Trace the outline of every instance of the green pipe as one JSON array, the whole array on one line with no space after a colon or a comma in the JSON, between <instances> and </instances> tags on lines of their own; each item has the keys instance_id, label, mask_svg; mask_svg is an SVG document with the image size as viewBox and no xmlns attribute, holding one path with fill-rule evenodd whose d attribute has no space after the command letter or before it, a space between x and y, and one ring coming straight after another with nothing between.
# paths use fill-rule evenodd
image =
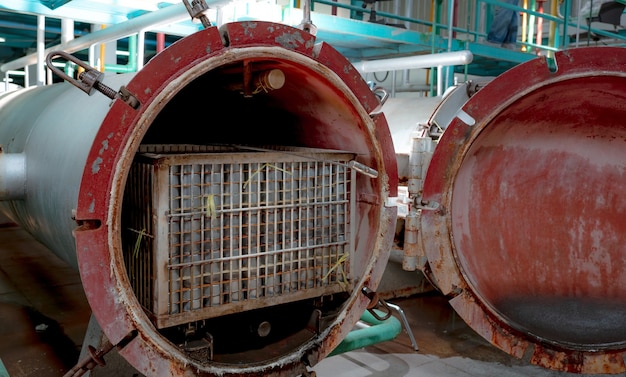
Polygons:
<instances>
[{"instance_id":1,"label":"green pipe","mask_svg":"<svg viewBox=\"0 0 626 377\"><path fill-rule=\"evenodd\" d=\"M395 339L401 331L402 327L400 321L393 316L384 321L377 320L369 311L365 311L361 317L361 321L369 325L368 327L352 330L346 337L328 356L332 356L368 346ZM377 311L380 317L385 314Z\"/></svg>"},{"instance_id":2,"label":"green pipe","mask_svg":"<svg viewBox=\"0 0 626 377\"><path fill-rule=\"evenodd\" d=\"M105 71L109 72L124 73L136 72L138 67L137 60L137 34L129 35L128 48L128 54L129 52L128 62L126 65L112 64L105 64Z\"/></svg>"}]
</instances>

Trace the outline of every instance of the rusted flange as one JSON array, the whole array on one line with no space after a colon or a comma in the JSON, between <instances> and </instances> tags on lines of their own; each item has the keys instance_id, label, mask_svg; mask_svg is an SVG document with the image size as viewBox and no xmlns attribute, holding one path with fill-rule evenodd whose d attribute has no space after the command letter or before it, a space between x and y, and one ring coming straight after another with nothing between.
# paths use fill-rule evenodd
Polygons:
<instances>
[{"instance_id":1,"label":"rusted flange","mask_svg":"<svg viewBox=\"0 0 626 377\"><path fill-rule=\"evenodd\" d=\"M623 99L626 95L626 50L619 48L580 48L557 53L552 61L538 58L514 68L489 83L465 103L442 137L435 151L425 180L424 199L440 205L437 211L426 211L422 216L422 227L429 263L438 285L462 318L486 339L506 352L547 368L578 373L620 373L625 371L626 339L626 223L622 218L626 207L624 168L626 157L626 127L622 120L626 115Z\"/></svg>"},{"instance_id":2,"label":"rusted flange","mask_svg":"<svg viewBox=\"0 0 626 377\"><path fill-rule=\"evenodd\" d=\"M208 28L177 42L151 60L126 86L130 92L135 93L141 106L136 110L118 101L114 101L95 139L88 157L81 184L76 218L83 226L75 231L79 267L88 300L99 323L108 339L115 344L135 330L140 334L119 351L140 372L149 376L210 375L231 376L248 374L272 376L302 374L303 362L315 363L340 343L367 307L368 299L357 291L352 294L334 323L312 342L270 362L251 365L201 365L185 357L178 348L165 340L154 328L130 289L121 254L120 223L124 186L135 152L159 111L189 83L206 72L243 61L257 61L279 65L292 80L297 74L301 80L289 82L274 92L277 96L284 95L285 100L297 98L307 85L314 85L307 91L319 97L333 99L317 110L312 103L294 101L288 104L309 117L340 114L328 122L329 130L316 126L305 127L300 141L310 147L352 150L358 153L358 162L384 173L375 178L362 175L357 176L357 203L357 227L370 227L357 242L357 259L349 261L361 280L354 285L376 289L382 275L394 233L396 209L384 207L386 197L397 193L397 171L392 143L384 115L370 116L370 112L378 106L378 100L350 63L328 44L316 44L313 36L297 28L266 22L240 22L225 25L222 29Z\"/></svg>"}]
</instances>

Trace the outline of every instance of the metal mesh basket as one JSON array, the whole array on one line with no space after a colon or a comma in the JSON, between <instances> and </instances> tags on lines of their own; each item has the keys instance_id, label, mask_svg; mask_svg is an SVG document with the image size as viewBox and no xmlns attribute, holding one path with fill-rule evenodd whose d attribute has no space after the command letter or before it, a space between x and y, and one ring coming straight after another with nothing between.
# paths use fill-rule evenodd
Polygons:
<instances>
[{"instance_id":1,"label":"metal mesh basket","mask_svg":"<svg viewBox=\"0 0 626 377\"><path fill-rule=\"evenodd\" d=\"M315 149L295 148L261 152L236 152L218 147L209 152L196 146L145 146L135 160L130 172L125 193L123 221L123 244L128 275L138 300L152 316L157 327L161 328L246 310L300 300L349 290L349 263L354 244L351 215L354 211L353 187L355 173L345 164L355 158L353 153Z\"/></svg>"}]
</instances>

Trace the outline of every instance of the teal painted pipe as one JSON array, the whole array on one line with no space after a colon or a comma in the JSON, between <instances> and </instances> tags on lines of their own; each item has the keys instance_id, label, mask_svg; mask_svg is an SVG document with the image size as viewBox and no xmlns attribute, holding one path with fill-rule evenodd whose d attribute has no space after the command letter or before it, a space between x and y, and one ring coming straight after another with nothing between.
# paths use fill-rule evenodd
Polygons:
<instances>
[{"instance_id":1,"label":"teal painted pipe","mask_svg":"<svg viewBox=\"0 0 626 377\"><path fill-rule=\"evenodd\" d=\"M392 315L387 320L381 321L375 318L369 311L365 311L361 317L361 321L367 323L369 327L353 330L345 338L329 355L329 357L368 346L395 339L401 331L402 327L400 321ZM382 316L383 312L378 314Z\"/></svg>"},{"instance_id":2,"label":"teal painted pipe","mask_svg":"<svg viewBox=\"0 0 626 377\"><path fill-rule=\"evenodd\" d=\"M138 68L137 53L137 34L133 34L128 37L128 50L129 56L127 65L113 64L105 64L105 72L125 73L129 73L136 72Z\"/></svg>"}]
</instances>

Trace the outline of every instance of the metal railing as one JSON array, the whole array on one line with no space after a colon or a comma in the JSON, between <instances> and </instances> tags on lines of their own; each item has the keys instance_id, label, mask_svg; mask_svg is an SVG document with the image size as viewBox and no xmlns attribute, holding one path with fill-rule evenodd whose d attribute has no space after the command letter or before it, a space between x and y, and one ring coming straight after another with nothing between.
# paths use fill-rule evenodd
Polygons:
<instances>
[{"instance_id":1,"label":"metal railing","mask_svg":"<svg viewBox=\"0 0 626 377\"><path fill-rule=\"evenodd\" d=\"M566 0L562 2L538 0L520 0L520 5L513 5L497 0L480 0L464 2L465 9L459 9L460 2L455 6L455 0L432 0L430 13L427 18L415 18L378 9L374 6L367 8L357 5L344 4L330 0L312 0L313 11L317 3L350 10L352 15L360 14L362 19L368 15L409 24L412 29L425 28L431 33L432 52L446 50L447 37L451 35L462 35L464 41L477 42L484 40L496 6L512 9L520 13L520 19L517 44L522 46L522 50L535 53L557 51L575 45L596 43L592 37L606 38L614 44L626 44L626 36L618 32L596 27L583 16L578 17L577 13L579 9L573 9L571 0ZM454 9L459 19L470 19L462 26L449 24L449 9ZM582 34L583 40L579 39Z\"/></svg>"}]
</instances>

